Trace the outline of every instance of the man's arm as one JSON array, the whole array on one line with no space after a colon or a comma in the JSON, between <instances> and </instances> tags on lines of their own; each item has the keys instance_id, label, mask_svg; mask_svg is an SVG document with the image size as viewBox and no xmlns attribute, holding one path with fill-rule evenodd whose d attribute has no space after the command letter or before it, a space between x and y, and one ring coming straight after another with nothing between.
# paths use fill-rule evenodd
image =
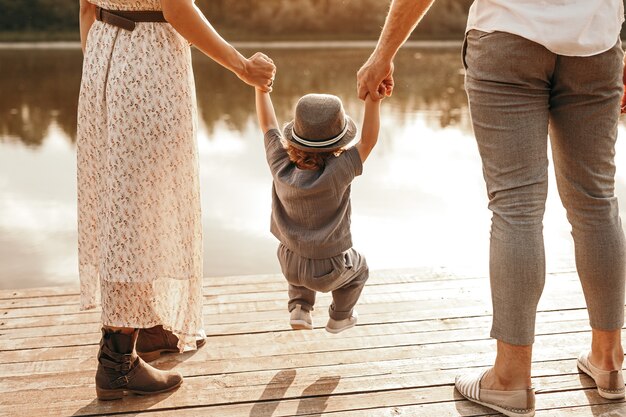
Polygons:
<instances>
[{"instance_id":1,"label":"man's arm","mask_svg":"<svg viewBox=\"0 0 626 417\"><path fill-rule=\"evenodd\" d=\"M269 93L262 91L258 89L255 89L255 95L256 109L257 115L261 129L264 134L273 129L278 129L278 124L272 102Z\"/></svg>"},{"instance_id":2,"label":"man's arm","mask_svg":"<svg viewBox=\"0 0 626 417\"><path fill-rule=\"evenodd\" d=\"M86 0L80 0L79 22L80 30L81 45L83 53L85 52L87 35L91 27L95 20L95 10L96 6L90 3Z\"/></svg>"},{"instance_id":3,"label":"man's arm","mask_svg":"<svg viewBox=\"0 0 626 417\"><path fill-rule=\"evenodd\" d=\"M206 18L193 2L193 0L160 0L165 18L174 28L178 33L208 56L237 75L241 80L250 85L268 92L271 91L271 85L275 71L275 67L271 59L263 54L258 52L248 59L244 57L218 34Z\"/></svg>"},{"instance_id":4,"label":"man's arm","mask_svg":"<svg viewBox=\"0 0 626 417\"><path fill-rule=\"evenodd\" d=\"M365 109L360 141L357 143L356 147L362 162L365 162L378 140L380 123L380 106L381 100L374 100L369 94L365 99Z\"/></svg>"},{"instance_id":5,"label":"man's arm","mask_svg":"<svg viewBox=\"0 0 626 417\"><path fill-rule=\"evenodd\" d=\"M397 52L435 0L393 0L380 37L375 50L366 62L357 73L357 85L359 98L364 100L368 94L375 99L381 99L385 94L390 97L393 87L393 60Z\"/></svg>"}]
</instances>

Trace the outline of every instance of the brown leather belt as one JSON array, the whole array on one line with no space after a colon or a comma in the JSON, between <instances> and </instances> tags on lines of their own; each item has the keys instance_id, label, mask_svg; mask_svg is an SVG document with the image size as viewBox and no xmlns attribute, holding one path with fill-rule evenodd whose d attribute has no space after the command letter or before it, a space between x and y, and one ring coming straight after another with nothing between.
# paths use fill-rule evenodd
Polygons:
<instances>
[{"instance_id":1,"label":"brown leather belt","mask_svg":"<svg viewBox=\"0 0 626 417\"><path fill-rule=\"evenodd\" d=\"M132 11L110 10L103 9L99 7L96 7L96 19L98 20L115 26L129 31L133 31L137 22L167 22L164 17L162 11Z\"/></svg>"}]
</instances>

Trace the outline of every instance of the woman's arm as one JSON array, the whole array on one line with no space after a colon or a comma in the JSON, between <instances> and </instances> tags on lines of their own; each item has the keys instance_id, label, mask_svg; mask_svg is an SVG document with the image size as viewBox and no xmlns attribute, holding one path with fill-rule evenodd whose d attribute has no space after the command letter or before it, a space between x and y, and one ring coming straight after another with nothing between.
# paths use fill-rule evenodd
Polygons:
<instances>
[{"instance_id":1,"label":"woman's arm","mask_svg":"<svg viewBox=\"0 0 626 417\"><path fill-rule=\"evenodd\" d=\"M79 22L80 28L80 32L81 44L83 53L85 52L87 36L90 29L95 20L95 10L96 6L90 3L86 0L80 0Z\"/></svg>"},{"instance_id":2,"label":"woman's arm","mask_svg":"<svg viewBox=\"0 0 626 417\"><path fill-rule=\"evenodd\" d=\"M257 52L249 60L244 57L218 34L192 0L161 0L162 7L165 19L187 40L216 62L235 73L243 82L269 93L275 72L275 67L272 61L265 55Z\"/></svg>"},{"instance_id":3,"label":"woman's arm","mask_svg":"<svg viewBox=\"0 0 626 417\"><path fill-rule=\"evenodd\" d=\"M258 89L255 89L256 93L255 99L256 103L256 109L257 115L259 122L260 127L264 134L273 129L278 129L278 124L272 102L269 93L262 91Z\"/></svg>"},{"instance_id":4,"label":"woman's arm","mask_svg":"<svg viewBox=\"0 0 626 417\"><path fill-rule=\"evenodd\" d=\"M365 162L377 142L379 133L380 121L380 104L381 100L375 100L368 94L365 99L365 110L360 141L356 146L357 149L362 162Z\"/></svg>"}]
</instances>

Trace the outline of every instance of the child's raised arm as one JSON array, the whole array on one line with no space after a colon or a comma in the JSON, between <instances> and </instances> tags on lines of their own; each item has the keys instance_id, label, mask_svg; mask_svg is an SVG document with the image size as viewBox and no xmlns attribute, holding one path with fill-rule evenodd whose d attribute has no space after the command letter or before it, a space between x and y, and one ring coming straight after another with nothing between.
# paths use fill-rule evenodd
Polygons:
<instances>
[{"instance_id":1,"label":"child's raised arm","mask_svg":"<svg viewBox=\"0 0 626 417\"><path fill-rule=\"evenodd\" d=\"M359 153L362 162L364 162L367 158L376 144L378 139L380 123L380 102L383 100L373 100L370 95L367 95L365 99L365 109L360 141L357 143L356 147Z\"/></svg>"},{"instance_id":2,"label":"child's raised arm","mask_svg":"<svg viewBox=\"0 0 626 417\"><path fill-rule=\"evenodd\" d=\"M255 89L255 95L256 109L257 115L261 129L264 134L273 129L278 129L278 124L272 102L269 93L262 91L258 89Z\"/></svg>"}]
</instances>

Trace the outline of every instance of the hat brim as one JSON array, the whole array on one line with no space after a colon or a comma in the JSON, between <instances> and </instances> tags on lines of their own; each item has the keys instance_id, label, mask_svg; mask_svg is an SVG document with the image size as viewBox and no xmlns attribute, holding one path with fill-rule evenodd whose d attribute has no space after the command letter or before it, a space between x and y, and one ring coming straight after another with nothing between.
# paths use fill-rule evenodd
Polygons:
<instances>
[{"instance_id":1,"label":"hat brim","mask_svg":"<svg viewBox=\"0 0 626 417\"><path fill-rule=\"evenodd\" d=\"M357 133L357 128L355 122L350 117L346 115L345 118L347 125L347 130L345 135L339 140L337 142L327 146L321 147L307 146L296 141L293 137L293 130L294 122L293 120L285 125L283 129L283 137L288 141L289 145L293 146L294 148L310 152L328 152L328 151L344 147L353 141Z\"/></svg>"}]
</instances>

